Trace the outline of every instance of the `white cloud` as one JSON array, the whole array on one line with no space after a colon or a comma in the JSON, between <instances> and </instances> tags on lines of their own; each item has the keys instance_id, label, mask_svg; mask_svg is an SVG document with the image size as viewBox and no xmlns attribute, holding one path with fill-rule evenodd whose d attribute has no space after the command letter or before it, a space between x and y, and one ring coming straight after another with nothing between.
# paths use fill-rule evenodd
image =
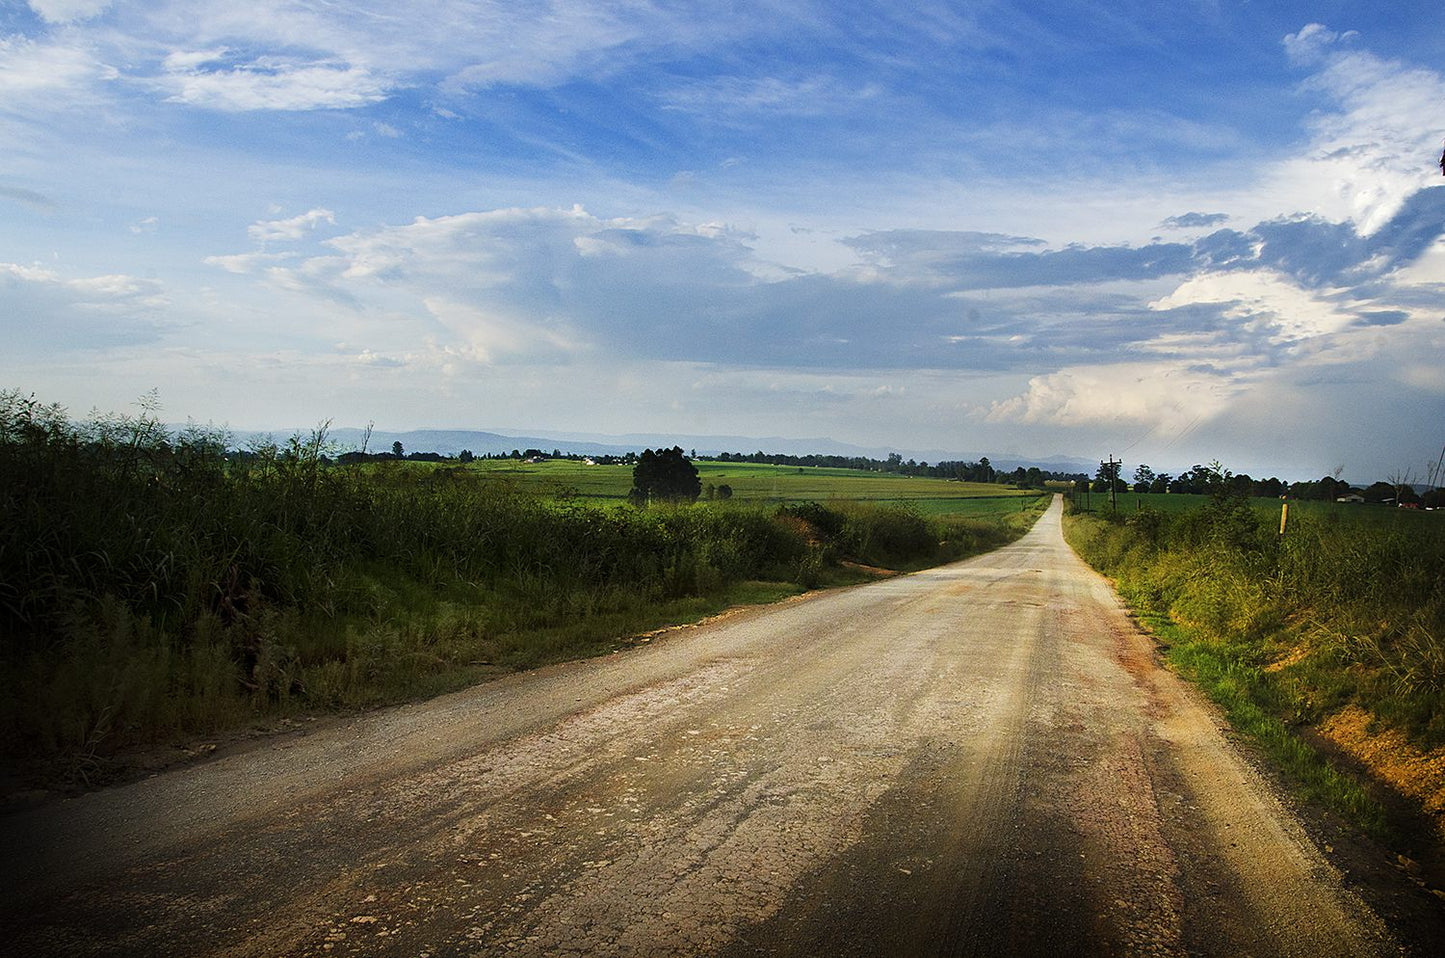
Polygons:
<instances>
[{"instance_id":1,"label":"white cloud","mask_svg":"<svg viewBox=\"0 0 1445 958\"><path fill-rule=\"evenodd\" d=\"M169 92L168 100L226 112L242 112L262 110L292 111L357 108L385 99L394 82L366 67L334 59L308 60L279 56L264 56L241 62L231 61L225 48L202 51L175 51L166 57L163 74L155 81L162 90Z\"/></svg>"},{"instance_id":2,"label":"white cloud","mask_svg":"<svg viewBox=\"0 0 1445 958\"><path fill-rule=\"evenodd\" d=\"M68 94L73 98L81 95L97 81L112 80L118 75L114 69L98 61L90 51L78 46L42 43L19 37L0 37L0 110L13 109L29 105L50 109L56 105L55 96Z\"/></svg>"},{"instance_id":3,"label":"white cloud","mask_svg":"<svg viewBox=\"0 0 1445 958\"><path fill-rule=\"evenodd\" d=\"M9 350L23 356L35 351L80 350L155 341L164 325L162 318L170 302L165 289L159 281L118 274L70 278L57 271L34 265L0 263L0 335Z\"/></svg>"},{"instance_id":4,"label":"white cloud","mask_svg":"<svg viewBox=\"0 0 1445 958\"><path fill-rule=\"evenodd\" d=\"M1315 70L1304 83L1305 89L1324 93L1338 104L1337 110L1319 112L1310 119L1311 138L1307 154L1279 165L1268 177L1265 195L1295 197L1300 205L1283 213L1306 211L1355 222L1363 235L1370 235L1390 220L1408 196L1437 179L1438 132L1445 127L1445 77L1433 70L1411 67L1352 47L1352 34L1336 34L1314 23L1283 41L1292 60Z\"/></svg>"},{"instance_id":5,"label":"white cloud","mask_svg":"<svg viewBox=\"0 0 1445 958\"><path fill-rule=\"evenodd\" d=\"M239 254L209 256L202 259L205 264L215 266L235 274L245 274L254 273L263 267L272 265L291 258L292 254L281 253L255 252Z\"/></svg>"},{"instance_id":6,"label":"white cloud","mask_svg":"<svg viewBox=\"0 0 1445 958\"><path fill-rule=\"evenodd\" d=\"M68 279L58 272L37 265L28 266L12 263L0 263L0 279L11 292L23 287L64 291L74 305L85 309L108 310L133 308L156 309L169 304L159 281L118 274Z\"/></svg>"},{"instance_id":7,"label":"white cloud","mask_svg":"<svg viewBox=\"0 0 1445 958\"><path fill-rule=\"evenodd\" d=\"M1287 35L1282 42L1287 54L1292 61L1303 64L1312 64L1319 61L1341 40L1350 40L1359 36L1354 30L1343 34L1332 31L1323 24L1311 23L1303 27L1298 33Z\"/></svg>"},{"instance_id":8,"label":"white cloud","mask_svg":"<svg viewBox=\"0 0 1445 958\"><path fill-rule=\"evenodd\" d=\"M66 285L79 294L81 308L110 309L137 306L149 309L161 308L169 304L158 281L119 274L80 278L67 281Z\"/></svg>"},{"instance_id":9,"label":"white cloud","mask_svg":"<svg viewBox=\"0 0 1445 958\"><path fill-rule=\"evenodd\" d=\"M799 78L734 76L715 78L682 86L664 94L661 99L665 108L700 113L714 120L720 115L816 116L858 109L866 101L878 99L882 91L875 85L849 86L830 76L812 76Z\"/></svg>"},{"instance_id":10,"label":"white cloud","mask_svg":"<svg viewBox=\"0 0 1445 958\"><path fill-rule=\"evenodd\" d=\"M1148 304L1153 310L1167 310L1202 304L1225 305L1224 315L1248 329L1265 333L1271 343L1286 344L1343 331L1356 320L1356 311L1343 308L1336 297L1305 290L1270 269L1231 272L1200 274L1185 281L1169 294Z\"/></svg>"},{"instance_id":11,"label":"white cloud","mask_svg":"<svg viewBox=\"0 0 1445 958\"><path fill-rule=\"evenodd\" d=\"M389 0L354 0L345 4L300 4L285 0L171 0L145 12L145 32L180 43L223 46L275 52L309 50L322 59L381 66L391 75L444 76L444 86L455 93L503 84L552 85L579 74L607 70L606 61L636 46L638 51L687 42L716 42L716 31L701 27L709 12L695 4L674 10L643 0L469 0L463 3L440 0L415 0L402 8ZM729 30L745 29L746 17L737 17Z\"/></svg>"},{"instance_id":12,"label":"white cloud","mask_svg":"<svg viewBox=\"0 0 1445 958\"><path fill-rule=\"evenodd\" d=\"M1235 376L1170 362L1138 362L1072 367L1030 379L1025 393L990 404L985 416L987 422L1084 426L1113 425L1121 422L1152 425L1166 431L1178 431L1198 419L1219 414L1244 386Z\"/></svg>"},{"instance_id":13,"label":"white cloud","mask_svg":"<svg viewBox=\"0 0 1445 958\"><path fill-rule=\"evenodd\" d=\"M511 318L480 308L432 296L422 300L428 312L453 334L453 345L442 348L458 358L481 364L489 364L502 359L533 361L540 358L556 361L580 350L582 346L564 331L545 327L523 318Z\"/></svg>"},{"instance_id":14,"label":"white cloud","mask_svg":"<svg viewBox=\"0 0 1445 958\"><path fill-rule=\"evenodd\" d=\"M28 4L35 13L48 23L60 24L80 21L92 18L98 15L111 5L111 0L28 0Z\"/></svg>"},{"instance_id":15,"label":"white cloud","mask_svg":"<svg viewBox=\"0 0 1445 958\"><path fill-rule=\"evenodd\" d=\"M254 240L260 243L300 240L313 231L322 223L335 225L335 216L332 211L321 208L315 208L305 213L286 219L267 221L259 221L248 227L247 233Z\"/></svg>"}]
</instances>

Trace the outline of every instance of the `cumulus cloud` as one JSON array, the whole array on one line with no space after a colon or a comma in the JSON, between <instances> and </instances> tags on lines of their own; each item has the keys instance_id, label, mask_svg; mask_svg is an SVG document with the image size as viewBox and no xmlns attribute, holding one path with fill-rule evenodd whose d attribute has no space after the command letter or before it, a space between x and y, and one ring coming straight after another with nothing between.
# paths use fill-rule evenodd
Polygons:
<instances>
[{"instance_id":1,"label":"cumulus cloud","mask_svg":"<svg viewBox=\"0 0 1445 958\"><path fill-rule=\"evenodd\" d=\"M206 260L230 272L259 274L270 286L354 308L408 315L436 330L438 347L458 359L500 363L590 355L806 369L942 369L1039 372L1096 366L1104 356L1130 355L1141 362L1236 369L1238 357L1252 354L1257 368L1349 356L1340 338L1352 330L1386 331L1409 322L1419 309L1401 300L1393 276L1441 234L1434 198L1407 201L1395 224L1362 238L1353 226L1311 218L1264 223L1245 231L1221 230L1190 243L1048 248L1038 239L998 233L910 230L869 232L846 240L866 266L786 275L759 268L750 234L713 221L691 223L669 216L601 218L581 208L509 208L434 217L331 237L324 255L276 252L266 245L299 240L335 218L325 209L253 224L248 231L261 250ZM1369 292L1341 285L1346 278L1373 282ZM1010 404L1000 416L1039 406Z\"/></svg>"},{"instance_id":2,"label":"cumulus cloud","mask_svg":"<svg viewBox=\"0 0 1445 958\"><path fill-rule=\"evenodd\" d=\"M1200 274L1182 283L1169 295L1150 303L1151 309L1172 310L1199 304L1218 304L1224 306L1223 315L1238 322L1240 329L1264 333L1270 345L1286 345L1310 338L1340 332L1354 323L1355 314L1330 297L1318 295L1291 282L1287 278L1268 270Z\"/></svg>"},{"instance_id":3,"label":"cumulus cloud","mask_svg":"<svg viewBox=\"0 0 1445 958\"><path fill-rule=\"evenodd\" d=\"M1284 39L1285 49L1293 63L1311 70L1303 85L1307 90L1327 96L1336 104L1335 109L1315 112L1310 122L1311 141L1309 154L1281 164L1265 186L1283 196L1297 196L1312 205L1295 207L1329 217L1352 220L1363 235L1371 234L1396 216L1406 199L1438 175L1432 164L1438 153L1435 136L1445 125L1445 79L1438 72L1381 58L1355 45L1353 33L1338 34L1319 24L1311 24Z\"/></svg>"},{"instance_id":4,"label":"cumulus cloud","mask_svg":"<svg viewBox=\"0 0 1445 958\"><path fill-rule=\"evenodd\" d=\"M335 225L335 216L332 211L321 208L315 208L302 214L286 219L256 222L246 229L249 237L260 243L293 241L302 239L323 223Z\"/></svg>"},{"instance_id":5,"label":"cumulus cloud","mask_svg":"<svg viewBox=\"0 0 1445 958\"><path fill-rule=\"evenodd\" d=\"M1165 430L1178 431L1201 417L1207 418L1220 412L1243 387L1238 379L1203 368L1169 363L1139 362L1073 367L1030 379L1025 393L990 404L985 417L986 421L1079 426L1125 422L1156 425Z\"/></svg>"}]
</instances>

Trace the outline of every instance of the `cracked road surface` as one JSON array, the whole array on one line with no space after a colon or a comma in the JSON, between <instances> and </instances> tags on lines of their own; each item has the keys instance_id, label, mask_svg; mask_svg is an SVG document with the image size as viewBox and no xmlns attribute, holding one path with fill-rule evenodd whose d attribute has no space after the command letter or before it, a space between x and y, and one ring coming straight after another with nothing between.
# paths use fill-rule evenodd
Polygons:
<instances>
[{"instance_id":1,"label":"cracked road surface","mask_svg":"<svg viewBox=\"0 0 1445 958\"><path fill-rule=\"evenodd\" d=\"M759 955L1242 954L1326 956L1398 953L1388 930L1355 896L1181 681L1162 669L1108 587L1063 543L1058 500L1028 536L991 554L939 569L744 612L616 655L549 668L411 706L364 715L132 784L8 816L1 837L0 934L14 955Z\"/></svg>"}]
</instances>

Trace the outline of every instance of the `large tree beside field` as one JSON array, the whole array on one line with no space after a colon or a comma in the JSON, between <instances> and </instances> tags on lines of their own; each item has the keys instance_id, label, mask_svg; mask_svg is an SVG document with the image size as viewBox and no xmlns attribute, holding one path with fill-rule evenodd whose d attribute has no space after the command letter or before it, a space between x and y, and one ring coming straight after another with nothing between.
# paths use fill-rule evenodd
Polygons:
<instances>
[{"instance_id":1,"label":"large tree beside field","mask_svg":"<svg viewBox=\"0 0 1445 958\"><path fill-rule=\"evenodd\" d=\"M633 471L633 489L628 497L635 503L640 504L661 500L675 502L696 500L701 492L701 484L696 467L686 458L680 446L670 449L646 450L640 455Z\"/></svg>"}]
</instances>

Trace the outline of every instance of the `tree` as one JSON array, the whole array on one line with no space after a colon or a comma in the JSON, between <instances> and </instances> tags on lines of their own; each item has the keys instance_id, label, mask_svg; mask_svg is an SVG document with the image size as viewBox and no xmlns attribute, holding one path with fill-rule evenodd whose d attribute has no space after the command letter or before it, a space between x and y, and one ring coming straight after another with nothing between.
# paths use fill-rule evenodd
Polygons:
<instances>
[{"instance_id":1,"label":"tree","mask_svg":"<svg viewBox=\"0 0 1445 958\"><path fill-rule=\"evenodd\" d=\"M1381 481L1377 481L1365 489L1363 496L1367 502L1377 503L1392 502L1396 499L1397 493L1396 487L1392 483Z\"/></svg>"},{"instance_id":2,"label":"tree","mask_svg":"<svg viewBox=\"0 0 1445 958\"><path fill-rule=\"evenodd\" d=\"M1395 495L1396 503L1400 504L1409 502L1418 503L1419 498L1414 488L1415 475L1411 470L1402 468L1393 471L1387 478L1391 485L1395 487Z\"/></svg>"},{"instance_id":3,"label":"tree","mask_svg":"<svg viewBox=\"0 0 1445 958\"><path fill-rule=\"evenodd\" d=\"M475 457L473 452L467 448L460 451L458 457L458 461L464 464L473 462Z\"/></svg>"},{"instance_id":4,"label":"tree","mask_svg":"<svg viewBox=\"0 0 1445 958\"><path fill-rule=\"evenodd\" d=\"M392 443L392 452L393 456L399 459L404 457L404 448L402 443L399 440Z\"/></svg>"},{"instance_id":5,"label":"tree","mask_svg":"<svg viewBox=\"0 0 1445 958\"><path fill-rule=\"evenodd\" d=\"M1151 491L1155 479L1155 475L1152 469L1147 465L1141 463L1136 469L1134 475L1134 484L1133 488L1136 493L1147 493Z\"/></svg>"},{"instance_id":6,"label":"tree","mask_svg":"<svg viewBox=\"0 0 1445 958\"><path fill-rule=\"evenodd\" d=\"M633 471L634 486L628 500L638 504L660 500L676 502L696 500L701 492L701 484L696 467L685 457L681 448L676 446L671 449L645 450L639 457Z\"/></svg>"},{"instance_id":7,"label":"tree","mask_svg":"<svg viewBox=\"0 0 1445 958\"><path fill-rule=\"evenodd\" d=\"M1115 492L1128 492L1128 487L1124 482L1120 475L1123 463L1113 460L1101 462L1095 478L1094 492L1109 493L1112 487Z\"/></svg>"}]
</instances>

